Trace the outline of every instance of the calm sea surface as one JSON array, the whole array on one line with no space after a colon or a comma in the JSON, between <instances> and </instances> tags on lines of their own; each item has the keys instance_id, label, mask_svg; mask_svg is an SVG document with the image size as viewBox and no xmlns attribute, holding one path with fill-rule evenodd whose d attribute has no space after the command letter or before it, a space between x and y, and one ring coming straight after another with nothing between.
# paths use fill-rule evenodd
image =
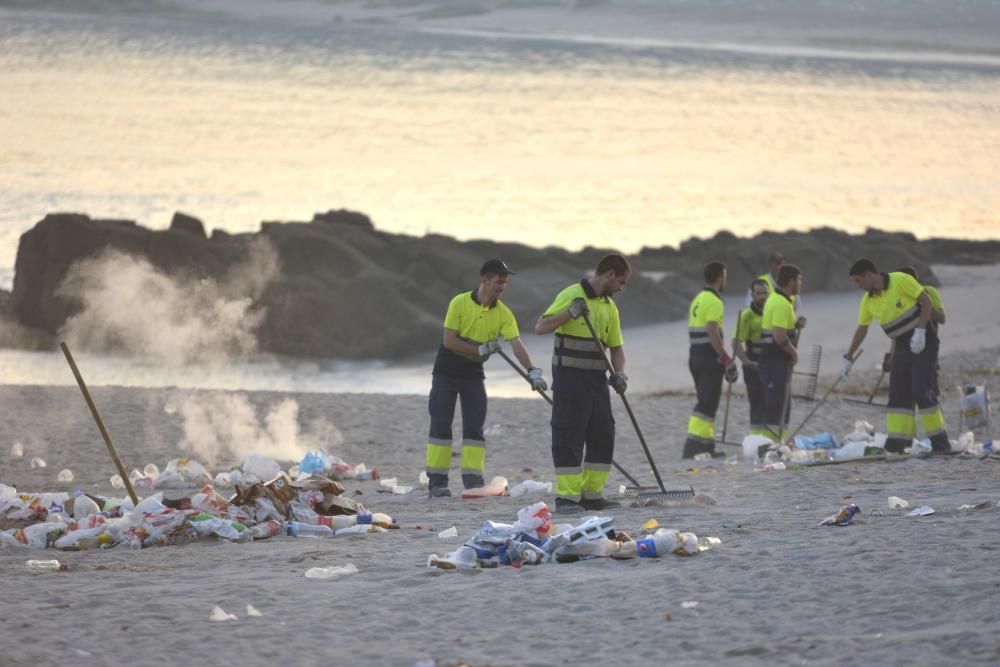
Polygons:
<instances>
[{"instance_id":1,"label":"calm sea surface","mask_svg":"<svg viewBox=\"0 0 1000 667\"><path fill-rule=\"evenodd\" d=\"M571 247L600 243L631 251L728 229L745 236L762 230L831 225L852 231L875 227L912 231L921 236L997 237L1000 188L1000 66L759 55L718 51L426 34L375 28L301 28L216 22L11 14L0 19L0 284L9 287L18 237L49 211L72 211L134 219L153 228L165 227L176 209L201 217L210 228L252 232L264 220L309 220L314 212L343 207L367 212L381 229L420 235L430 230L463 238L483 237Z\"/></svg>"},{"instance_id":2,"label":"calm sea surface","mask_svg":"<svg viewBox=\"0 0 1000 667\"><path fill-rule=\"evenodd\" d=\"M263 220L309 220L314 212L343 207L366 212L384 230L420 235L430 231L466 238L488 238L571 247L600 243L630 251L727 229L739 234L827 225L858 232L870 226L930 235L976 238L1000 237L1000 64L813 57L635 44L631 46L406 32L387 28L310 28L173 19L143 19L3 13L0 22L0 287L10 287L18 237L49 211L76 211L164 228L177 209L201 217L209 228L253 232ZM427 368L260 363L217 372L208 384L221 388L281 386L328 391L425 391ZM3 382L52 383L70 380L59 355L3 352ZM198 385L204 376L167 376L122 360L93 358L102 383Z\"/></svg>"}]
</instances>

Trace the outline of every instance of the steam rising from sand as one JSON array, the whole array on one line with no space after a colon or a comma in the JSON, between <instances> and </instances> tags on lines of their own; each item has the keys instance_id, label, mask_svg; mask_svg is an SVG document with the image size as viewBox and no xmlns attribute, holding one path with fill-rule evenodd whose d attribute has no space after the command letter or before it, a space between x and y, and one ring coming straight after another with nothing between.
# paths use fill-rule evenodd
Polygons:
<instances>
[{"instance_id":1,"label":"steam rising from sand","mask_svg":"<svg viewBox=\"0 0 1000 667\"><path fill-rule=\"evenodd\" d=\"M344 442L338 429L326 419L320 418L310 421L304 433L300 428L298 403L290 398L270 406L263 421L259 420L256 409L244 394L195 393L177 396L167 406L168 411L176 409L183 418L184 438L179 445L198 460L211 466L221 461L238 460L250 453L264 454L278 461L298 461L308 451L322 447L328 451Z\"/></svg>"},{"instance_id":2,"label":"steam rising from sand","mask_svg":"<svg viewBox=\"0 0 1000 667\"><path fill-rule=\"evenodd\" d=\"M97 257L74 264L59 291L59 295L78 301L82 310L67 320L59 334L73 347L98 352L122 352L165 365L218 364L253 353L257 346L255 331L264 319L265 310L253 306L266 287L279 274L279 260L275 248L265 239L258 239L250 248L247 258L220 280L184 278L166 275L143 258L128 255L116 250L108 250Z\"/></svg>"}]
</instances>

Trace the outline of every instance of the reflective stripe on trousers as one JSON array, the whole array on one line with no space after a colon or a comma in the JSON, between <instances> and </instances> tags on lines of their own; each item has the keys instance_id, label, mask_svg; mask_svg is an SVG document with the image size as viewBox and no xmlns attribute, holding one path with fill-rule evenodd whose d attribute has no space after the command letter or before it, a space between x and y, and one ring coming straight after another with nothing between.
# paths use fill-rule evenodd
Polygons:
<instances>
[{"instance_id":1,"label":"reflective stripe on trousers","mask_svg":"<svg viewBox=\"0 0 1000 667\"><path fill-rule=\"evenodd\" d=\"M918 411L926 434L935 452L950 452L950 443L948 439L943 416L937 403L935 383L939 341L933 327L927 327L925 349L916 356L909 349L909 340L912 334L904 335L897 339L893 354L890 375L889 400L887 418L887 430L889 434L885 446L887 452L902 453L916 434L914 408Z\"/></svg>"},{"instance_id":2,"label":"reflective stripe on trousers","mask_svg":"<svg viewBox=\"0 0 1000 667\"><path fill-rule=\"evenodd\" d=\"M576 501L582 498L600 498L603 494L603 489L608 477L614 450L615 422L611 408L609 391L605 388L601 393L569 393L562 391L553 391L552 428L552 454L556 477L556 496Z\"/></svg>"},{"instance_id":3,"label":"reflective stripe on trousers","mask_svg":"<svg viewBox=\"0 0 1000 667\"><path fill-rule=\"evenodd\" d=\"M428 404L430 423L425 462L428 476L434 476L435 485L446 485L451 464L452 444L452 426L457 401L461 402L463 438L462 461L462 473L481 477L484 469L486 444L483 431L487 408L487 398L483 380L479 378L455 378L434 374Z\"/></svg>"},{"instance_id":4,"label":"reflective stripe on trousers","mask_svg":"<svg viewBox=\"0 0 1000 667\"><path fill-rule=\"evenodd\" d=\"M699 453L710 453L715 450L714 433L714 423L721 396L724 368L713 354L692 353L689 357L689 367L695 386L697 400L688 422L688 431L682 454L682 458L692 458Z\"/></svg>"}]
</instances>

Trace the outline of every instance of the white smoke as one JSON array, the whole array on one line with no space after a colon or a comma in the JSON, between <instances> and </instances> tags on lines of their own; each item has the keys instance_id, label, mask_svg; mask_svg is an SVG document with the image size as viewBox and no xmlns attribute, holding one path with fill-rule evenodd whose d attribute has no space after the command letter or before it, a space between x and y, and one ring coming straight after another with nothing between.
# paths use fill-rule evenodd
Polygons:
<instances>
[{"instance_id":1,"label":"white smoke","mask_svg":"<svg viewBox=\"0 0 1000 667\"><path fill-rule=\"evenodd\" d=\"M278 255L271 243L260 238L250 248L247 259L235 267L221 280L179 278L166 275L143 258L128 255L116 250L108 250L97 257L78 262L72 266L58 293L79 302L82 309L65 323L59 335L73 347L98 352L113 352L139 356L162 365L217 364L253 353L257 346L255 331L264 320L265 310L254 305L266 287L279 273Z\"/></svg>"},{"instance_id":2,"label":"white smoke","mask_svg":"<svg viewBox=\"0 0 1000 667\"><path fill-rule=\"evenodd\" d=\"M343 437L335 426L324 418L311 421L303 433L299 423L299 406L295 400L286 399L269 407L262 422L258 417L257 411L244 394L206 393L196 392L171 399L166 407L168 411L176 410L183 418L184 438L179 445L195 458L211 466L223 461L240 460L249 453L261 454L279 461L299 461L308 451L323 447L327 451L343 443Z\"/></svg>"}]
</instances>

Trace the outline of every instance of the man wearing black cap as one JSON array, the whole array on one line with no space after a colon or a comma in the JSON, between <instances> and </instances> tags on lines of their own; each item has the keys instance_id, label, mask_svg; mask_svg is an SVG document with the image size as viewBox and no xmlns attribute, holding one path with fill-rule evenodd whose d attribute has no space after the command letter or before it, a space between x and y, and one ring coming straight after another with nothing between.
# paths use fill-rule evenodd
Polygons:
<instances>
[{"instance_id":1,"label":"man wearing black cap","mask_svg":"<svg viewBox=\"0 0 1000 667\"><path fill-rule=\"evenodd\" d=\"M511 310L499 300L514 273L501 259L491 259L482 264L480 285L474 290L457 295L450 302L444 323L443 339L435 360L429 401L430 425L426 453L426 470L429 480L429 494L430 498L451 496L448 481L452 450L452 426L457 398L461 403L463 432L461 465L463 485L467 489L483 486L486 446L483 430L487 408L483 364L491 354L501 349L497 337L502 334L509 343L515 355L527 371L533 389L547 389L541 368L535 368L529 354L520 339L516 321Z\"/></svg>"}]
</instances>

